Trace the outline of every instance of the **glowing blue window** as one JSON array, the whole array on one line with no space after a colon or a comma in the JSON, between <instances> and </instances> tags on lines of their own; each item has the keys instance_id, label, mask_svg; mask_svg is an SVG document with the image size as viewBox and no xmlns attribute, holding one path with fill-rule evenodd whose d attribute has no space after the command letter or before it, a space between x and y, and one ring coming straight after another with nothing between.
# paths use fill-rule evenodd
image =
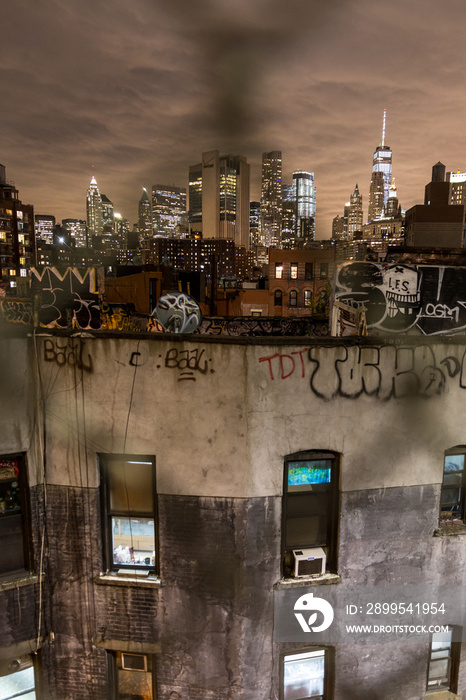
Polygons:
<instances>
[{"instance_id":1,"label":"glowing blue window","mask_svg":"<svg viewBox=\"0 0 466 700\"><path fill-rule=\"evenodd\" d=\"M288 467L288 487L294 487L324 484L330 484L331 480L331 460L311 460L313 461L293 462L289 462Z\"/></svg>"}]
</instances>

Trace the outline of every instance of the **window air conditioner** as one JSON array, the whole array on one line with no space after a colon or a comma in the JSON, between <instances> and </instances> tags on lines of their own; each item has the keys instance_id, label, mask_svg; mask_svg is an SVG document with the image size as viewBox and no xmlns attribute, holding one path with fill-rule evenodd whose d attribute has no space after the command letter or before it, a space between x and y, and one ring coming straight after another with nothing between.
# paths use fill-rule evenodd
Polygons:
<instances>
[{"instance_id":1,"label":"window air conditioner","mask_svg":"<svg viewBox=\"0 0 466 700\"><path fill-rule=\"evenodd\" d=\"M122 669L132 671L136 671L147 672L147 657L141 654L123 653L121 654L122 662Z\"/></svg>"},{"instance_id":2,"label":"window air conditioner","mask_svg":"<svg viewBox=\"0 0 466 700\"><path fill-rule=\"evenodd\" d=\"M326 555L323 549L319 547L296 550L293 550L294 560L294 577L302 577L314 575L321 575L325 573L326 567Z\"/></svg>"}]
</instances>

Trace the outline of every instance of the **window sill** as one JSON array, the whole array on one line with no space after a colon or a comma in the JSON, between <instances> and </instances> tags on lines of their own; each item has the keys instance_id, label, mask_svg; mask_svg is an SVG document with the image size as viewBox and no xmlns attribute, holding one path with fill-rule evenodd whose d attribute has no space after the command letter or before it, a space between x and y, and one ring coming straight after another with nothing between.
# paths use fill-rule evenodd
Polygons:
<instances>
[{"instance_id":1,"label":"window sill","mask_svg":"<svg viewBox=\"0 0 466 700\"><path fill-rule=\"evenodd\" d=\"M427 691L425 696L426 700L462 700L462 695L458 695L450 691L446 690L442 691Z\"/></svg>"},{"instance_id":2,"label":"window sill","mask_svg":"<svg viewBox=\"0 0 466 700\"><path fill-rule=\"evenodd\" d=\"M33 585L37 583L44 578L44 574L41 576L24 572L18 572L10 575L6 575L0 579L0 591L4 591L14 589L25 586Z\"/></svg>"},{"instance_id":3,"label":"window sill","mask_svg":"<svg viewBox=\"0 0 466 700\"><path fill-rule=\"evenodd\" d=\"M324 575L318 576L311 576L299 578L283 578L274 585L274 589L282 589L306 587L316 585L328 585L340 583L341 579L340 575L329 573L325 573Z\"/></svg>"},{"instance_id":4,"label":"window sill","mask_svg":"<svg viewBox=\"0 0 466 700\"><path fill-rule=\"evenodd\" d=\"M434 536L438 537L447 536L451 536L466 535L466 523L460 520L451 520L449 521L440 521L439 528L434 531Z\"/></svg>"},{"instance_id":5,"label":"window sill","mask_svg":"<svg viewBox=\"0 0 466 700\"><path fill-rule=\"evenodd\" d=\"M94 579L94 583L101 585L126 586L136 586L139 588L157 588L162 585L159 577L155 575L150 575L144 578L132 575L128 571L128 575L117 574L117 572L107 572Z\"/></svg>"}]
</instances>

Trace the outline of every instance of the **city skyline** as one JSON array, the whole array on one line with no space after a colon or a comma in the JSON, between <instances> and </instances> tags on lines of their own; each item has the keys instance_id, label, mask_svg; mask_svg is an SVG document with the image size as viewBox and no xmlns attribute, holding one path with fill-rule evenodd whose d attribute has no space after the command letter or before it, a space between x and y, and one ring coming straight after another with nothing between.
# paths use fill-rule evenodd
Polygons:
<instances>
[{"instance_id":1,"label":"city skyline","mask_svg":"<svg viewBox=\"0 0 466 700\"><path fill-rule=\"evenodd\" d=\"M23 201L34 205L35 212L61 218L85 218L85 197L92 175L123 216L135 223L142 187L151 188L154 183L187 187L189 165L197 160L199 153L215 149L244 156L251 165L251 200L259 200L262 152L281 150L283 155L283 182L290 184L293 170L314 171L317 190L316 238L330 237L332 218L341 214L348 197L358 182L366 218L374 148L381 140L383 110L387 110L386 141L393 152L393 167L400 203L404 209L421 202L434 163L441 160L449 171L466 171L466 136L462 122L463 98L459 90L465 70L460 30L466 7L458 0L441 5L431 0L393 1L388 7L365 0L343 0L332 4L297 0L286 5L274 0L252 4L240 0L234 6L221 0L191 4L185 0L164 4L140 0L130 5L114 0L110 9L104 4L55 0L39 7L20 0L9 7L1 53L3 72L0 160L7 168L7 178L15 181Z\"/></svg>"}]
</instances>

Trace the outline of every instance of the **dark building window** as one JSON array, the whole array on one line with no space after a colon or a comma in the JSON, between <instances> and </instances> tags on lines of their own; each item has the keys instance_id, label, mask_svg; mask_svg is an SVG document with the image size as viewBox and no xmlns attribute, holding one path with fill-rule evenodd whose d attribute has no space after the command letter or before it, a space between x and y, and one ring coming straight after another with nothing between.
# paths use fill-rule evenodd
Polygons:
<instances>
[{"instance_id":1,"label":"dark building window","mask_svg":"<svg viewBox=\"0 0 466 700\"><path fill-rule=\"evenodd\" d=\"M289 293L289 306L291 307L295 307L297 306L298 294L296 290L291 290Z\"/></svg>"},{"instance_id":2,"label":"dark building window","mask_svg":"<svg viewBox=\"0 0 466 700\"><path fill-rule=\"evenodd\" d=\"M461 641L455 641L461 639L460 628L455 627L451 627L446 631L440 632L432 634L428 669L427 690L431 691L436 690L447 690L457 693L457 684L460 649Z\"/></svg>"},{"instance_id":3,"label":"dark building window","mask_svg":"<svg viewBox=\"0 0 466 700\"><path fill-rule=\"evenodd\" d=\"M441 520L464 520L465 516L465 462L466 446L462 445L445 451L444 466L440 513Z\"/></svg>"},{"instance_id":4,"label":"dark building window","mask_svg":"<svg viewBox=\"0 0 466 700\"><path fill-rule=\"evenodd\" d=\"M107 570L131 570L142 573L157 571L157 543L155 477L155 462L153 457L137 455L122 455L100 454L101 476L101 494L104 541L104 563Z\"/></svg>"},{"instance_id":5,"label":"dark building window","mask_svg":"<svg viewBox=\"0 0 466 700\"><path fill-rule=\"evenodd\" d=\"M328 279L329 270L329 266L328 262L324 262L320 263L320 275L321 279Z\"/></svg>"},{"instance_id":6,"label":"dark building window","mask_svg":"<svg viewBox=\"0 0 466 700\"><path fill-rule=\"evenodd\" d=\"M23 454L10 455L0 456L0 540L2 544L0 560L0 575L23 571L29 568L29 535L28 500L25 458Z\"/></svg>"},{"instance_id":7,"label":"dark building window","mask_svg":"<svg viewBox=\"0 0 466 700\"><path fill-rule=\"evenodd\" d=\"M283 655L281 669L281 687L280 700L332 700L333 648L313 648Z\"/></svg>"},{"instance_id":8,"label":"dark building window","mask_svg":"<svg viewBox=\"0 0 466 700\"><path fill-rule=\"evenodd\" d=\"M309 451L292 454L285 459L282 522L283 573L285 577L296 576L319 575L326 571L336 573L339 512L339 458L335 453L323 451Z\"/></svg>"},{"instance_id":9,"label":"dark building window","mask_svg":"<svg viewBox=\"0 0 466 700\"><path fill-rule=\"evenodd\" d=\"M109 696L111 700L156 700L156 694L154 666L154 660L152 655L121 652L108 652L109 669L110 673L109 684Z\"/></svg>"},{"instance_id":10,"label":"dark building window","mask_svg":"<svg viewBox=\"0 0 466 700\"><path fill-rule=\"evenodd\" d=\"M306 262L305 265L305 279L308 280L312 280L313 278L313 263L311 262Z\"/></svg>"},{"instance_id":11,"label":"dark building window","mask_svg":"<svg viewBox=\"0 0 466 700\"><path fill-rule=\"evenodd\" d=\"M274 306L282 306L283 298L282 290L278 289L276 289L274 293Z\"/></svg>"}]
</instances>

